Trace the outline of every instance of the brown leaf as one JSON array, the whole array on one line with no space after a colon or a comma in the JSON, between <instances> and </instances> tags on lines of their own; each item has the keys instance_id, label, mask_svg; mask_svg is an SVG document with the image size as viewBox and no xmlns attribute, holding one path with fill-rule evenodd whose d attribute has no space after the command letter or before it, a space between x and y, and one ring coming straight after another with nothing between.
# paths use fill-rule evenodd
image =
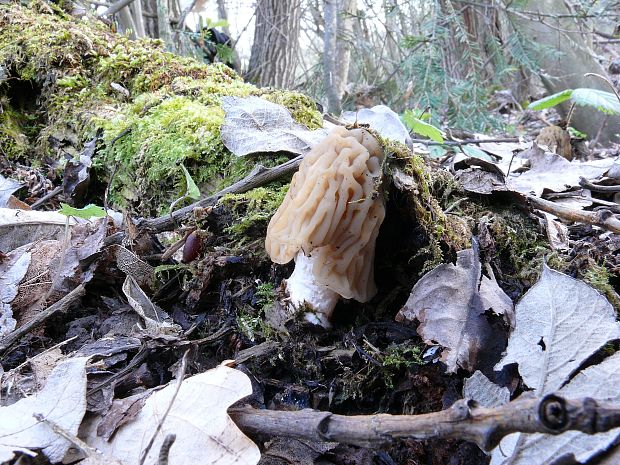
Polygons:
<instances>
[{"instance_id":1,"label":"brown leaf","mask_svg":"<svg viewBox=\"0 0 620 465\"><path fill-rule=\"evenodd\" d=\"M494 356L499 355L501 342L505 340L505 336L492 328L484 313L489 310L502 315L510 322L513 307L510 298L500 289L495 280L481 276L481 268L476 244L475 249L469 249L458 252L456 264L441 264L421 278L414 287L407 302L397 315L396 320L419 320L418 332L428 344L438 343L447 349L442 353L442 361L446 363L448 372L455 372L459 367L471 371L482 365L488 366Z\"/></svg>"}]
</instances>

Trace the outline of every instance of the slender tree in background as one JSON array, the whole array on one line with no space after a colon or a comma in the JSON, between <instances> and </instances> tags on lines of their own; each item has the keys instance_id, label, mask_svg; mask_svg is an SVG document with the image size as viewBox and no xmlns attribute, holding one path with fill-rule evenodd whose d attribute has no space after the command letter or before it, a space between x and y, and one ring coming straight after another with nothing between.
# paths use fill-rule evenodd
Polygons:
<instances>
[{"instance_id":1,"label":"slender tree in background","mask_svg":"<svg viewBox=\"0 0 620 465\"><path fill-rule=\"evenodd\" d=\"M256 7L256 19L254 39L246 78L259 86L271 86L281 88L290 88L294 85L298 60L299 46L299 36L301 12L301 0L258 0Z\"/></svg>"},{"instance_id":2,"label":"slender tree in background","mask_svg":"<svg viewBox=\"0 0 620 465\"><path fill-rule=\"evenodd\" d=\"M324 45L323 52L323 72L325 91L327 99L329 112L337 115L341 113L342 109L336 86L336 58L337 26L338 0L325 0L323 9L324 23L324 32L323 41Z\"/></svg>"},{"instance_id":3,"label":"slender tree in background","mask_svg":"<svg viewBox=\"0 0 620 465\"><path fill-rule=\"evenodd\" d=\"M324 45L323 52L323 69L324 83L328 105L328 111L335 114L340 114L342 110L342 99L347 85L353 42L353 29L355 21L357 5L357 0L324 0L324 24L325 22L323 41Z\"/></svg>"}]
</instances>

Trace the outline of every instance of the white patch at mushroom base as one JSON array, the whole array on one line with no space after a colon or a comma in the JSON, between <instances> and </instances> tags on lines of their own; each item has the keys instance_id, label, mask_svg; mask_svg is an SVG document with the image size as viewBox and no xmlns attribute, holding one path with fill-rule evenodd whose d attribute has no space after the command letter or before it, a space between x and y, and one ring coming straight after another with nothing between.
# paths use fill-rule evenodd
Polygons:
<instances>
[{"instance_id":1,"label":"white patch at mushroom base","mask_svg":"<svg viewBox=\"0 0 620 465\"><path fill-rule=\"evenodd\" d=\"M317 281L314 276L313 272L313 268L315 260L312 256L307 256L300 250L295 259L295 268L292 274L286 281L286 286L290 299L291 303L296 310L304 306L308 309L312 309L314 313L309 312L305 314L305 319L310 322L328 328L332 326L329 321L340 295Z\"/></svg>"}]
</instances>

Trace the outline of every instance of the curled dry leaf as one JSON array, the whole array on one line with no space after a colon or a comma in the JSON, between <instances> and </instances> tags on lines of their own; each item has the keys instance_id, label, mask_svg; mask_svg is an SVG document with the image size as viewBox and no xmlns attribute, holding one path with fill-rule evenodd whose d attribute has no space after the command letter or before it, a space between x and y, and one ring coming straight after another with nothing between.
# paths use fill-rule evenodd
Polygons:
<instances>
[{"instance_id":1,"label":"curled dry leaf","mask_svg":"<svg viewBox=\"0 0 620 465\"><path fill-rule=\"evenodd\" d=\"M13 317L13 310L11 306L12 302L18 294L18 286L28 271L31 259L31 254L26 251L17 251L8 255L7 259L0 263L0 339L14 330L16 326L16 321Z\"/></svg>"},{"instance_id":2,"label":"curled dry leaf","mask_svg":"<svg viewBox=\"0 0 620 465\"><path fill-rule=\"evenodd\" d=\"M67 217L56 212L46 212L17 210L5 208L0 208L0 249L5 253L32 242L43 239L47 240L52 239L61 239L64 234ZM73 218L69 218L69 225L72 226L79 222Z\"/></svg>"},{"instance_id":3,"label":"curled dry leaf","mask_svg":"<svg viewBox=\"0 0 620 465\"><path fill-rule=\"evenodd\" d=\"M173 383L151 395L133 421L126 423L120 427L108 442L96 435L97 421L88 425L85 436L86 442L107 454L122 459L124 465L138 465L141 454L154 433L165 411L172 401L172 409L163 424L146 459L145 464L150 465L156 464L163 439L169 434L176 434L176 440L170 451L169 465L201 464L206 465L246 464L251 465L257 463L260 458L259 448L240 431L227 414L227 408L234 403L252 392L251 383L248 377L240 371L220 365L216 369L185 379L181 385L175 400L173 398L177 386Z\"/></svg>"},{"instance_id":4,"label":"curled dry leaf","mask_svg":"<svg viewBox=\"0 0 620 465\"><path fill-rule=\"evenodd\" d=\"M357 111L346 111L341 114L340 119L348 124L367 124L372 129L378 132L382 137L400 142L407 145L411 146L412 142L408 130L402 122L398 114L385 105L377 105L371 108L363 108Z\"/></svg>"},{"instance_id":5,"label":"curled dry leaf","mask_svg":"<svg viewBox=\"0 0 620 465\"><path fill-rule=\"evenodd\" d=\"M441 264L421 278L414 287L405 306L401 309L396 318L400 321L418 320L420 324L418 331L426 343L431 344L438 343L445 348L441 360L446 363L448 372L455 372L459 367L471 371L478 367L485 365L504 348L499 346L505 339L502 333L496 330L489 324L485 313L491 309L495 314L502 315L510 324L513 310L512 301L498 286L496 281L481 275L481 268L477 248L458 251L456 264Z\"/></svg>"},{"instance_id":6,"label":"curled dry leaf","mask_svg":"<svg viewBox=\"0 0 620 465\"><path fill-rule=\"evenodd\" d=\"M6 178L0 174L0 207L6 207L13 193L19 189L23 186L23 184L10 178Z\"/></svg>"}]
</instances>

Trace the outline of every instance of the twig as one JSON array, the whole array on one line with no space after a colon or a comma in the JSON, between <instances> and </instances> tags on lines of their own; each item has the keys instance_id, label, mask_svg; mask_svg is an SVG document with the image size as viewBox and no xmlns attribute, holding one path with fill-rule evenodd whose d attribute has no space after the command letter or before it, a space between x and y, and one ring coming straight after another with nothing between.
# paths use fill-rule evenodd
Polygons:
<instances>
[{"instance_id":1,"label":"twig","mask_svg":"<svg viewBox=\"0 0 620 465\"><path fill-rule=\"evenodd\" d=\"M46 418L41 413L34 413L33 416L37 421L47 424L55 433L69 442L86 456L94 458L96 463L106 463L112 465L120 465L119 461L113 458L106 456L80 439L76 436L67 431L61 426L51 420Z\"/></svg>"},{"instance_id":2,"label":"twig","mask_svg":"<svg viewBox=\"0 0 620 465\"><path fill-rule=\"evenodd\" d=\"M62 186L58 186L55 188L50 192L33 203L31 206L32 209L35 210L40 206L45 203L49 200L57 195L61 192L62 192L63 188Z\"/></svg>"},{"instance_id":3,"label":"twig","mask_svg":"<svg viewBox=\"0 0 620 465\"><path fill-rule=\"evenodd\" d=\"M135 0L118 0L120 1L114 3L108 8L103 12L97 15L97 17L102 17L114 15L116 13L133 2Z\"/></svg>"},{"instance_id":4,"label":"twig","mask_svg":"<svg viewBox=\"0 0 620 465\"><path fill-rule=\"evenodd\" d=\"M274 435L314 441L335 442L366 447L374 447L402 439L455 439L472 441L487 451L497 446L502 438L514 432L551 434L556 435L571 429L590 434L608 431L620 425L620 409L617 405L601 404L590 397L571 401L552 394L540 399L519 399L497 408L479 408L473 400L460 400L447 410L434 413L415 415L392 415L386 414L346 416L306 409L299 411L283 411L259 410L249 407L229 409L229 415L241 430L250 435Z\"/></svg>"},{"instance_id":5,"label":"twig","mask_svg":"<svg viewBox=\"0 0 620 465\"><path fill-rule=\"evenodd\" d=\"M154 442L162 427L164 422L171 410L179 391L184 378L187 364L187 358L189 353L188 349L184 354L181 360L181 363L177 372L177 383L175 391L166 410L159 421L158 425L149 442L142 452L139 465L143 465Z\"/></svg>"},{"instance_id":6,"label":"twig","mask_svg":"<svg viewBox=\"0 0 620 465\"><path fill-rule=\"evenodd\" d=\"M165 437L160 449L157 465L168 465L169 457L170 450L176 439L176 434L169 434Z\"/></svg>"},{"instance_id":7,"label":"twig","mask_svg":"<svg viewBox=\"0 0 620 465\"><path fill-rule=\"evenodd\" d=\"M85 293L85 288L83 284L80 284L73 290L58 301L42 311L36 314L34 318L0 340L0 353L4 352L9 347L32 330L40 325L57 313L65 311L76 301L80 299Z\"/></svg>"},{"instance_id":8,"label":"twig","mask_svg":"<svg viewBox=\"0 0 620 465\"><path fill-rule=\"evenodd\" d=\"M87 391L87 397L91 396L95 393L104 388L108 385L127 376L132 370L146 359L150 352L150 348L147 346L142 346L139 351L134 357L128 365L120 371L111 376L107 379L98 384Z\"/></svg>"},{"instance_id":9,"label":"twig","mask_svg":"<svg viewBox=\"0 0 620 465\"><path fill-rule=\"evenodd\" d=\"M437 142L425 139L412 139L412 143L418 143L423 144L429 146L438 146L445 145L450 146L473 145L478 145L486 143L511 143L520 142L518 138L500 138L496 139L467 139L460 141L451 141Z\"/></svg>"},{"instance_id":10,"label":"twig","mask_svg":"<svg viewBox=\"0 0 620 465\"><path fill-rule=\"evenodd\" d=\"M594 184L590 182L586 179L584 177L580 177L580 181L579 182L580 186L588 189L592 191L606 193L613 193L620 192L620 186L617 185L613 186L605 186Z\"/></svg>"},{"instance_id":11,"label":"twig","mask_svg":"<svg viewBox=\"0 0 620 465\"><path fill-rule=\"evenodd\" d=\"M526 196L532 207L536 208L555 215L565 220L573 222L577 222L595 225L620 235L620 221L608 210L602 210L595 212L577 210L533 196Z\"/></svg>"},{"instance_id":12,"label":"twig","mask_svg":"<svg viewBox=\"0 0 620 465\"><path fill-rule=\"evenodd\" d=\"M193 9L195 6L197 2L197 0L191 0L188 6L182 11L177 23L177 30L180 31L184 29L185 29L185 21L188 15Z\"/></svg>"},{"instance_id":13,"label":"twig","mask_svg":"<svg viewBox=\"0 0 620 465\"><path fill-rule=\"evenodd\" d=\"M156 232L160 232L169 230L192 213L195 208L206 207L214 204L223 196L230 193L239 194L287 176L291 176L298 168L303 156L299 156L284 163L272 168L266 168L261 165L257 165L247 176L228 187L214 194L176 211L171 214L167 214L161 217L141 221L138 225L141 228L146 228Z\"/></svg>"}]
</instances>

